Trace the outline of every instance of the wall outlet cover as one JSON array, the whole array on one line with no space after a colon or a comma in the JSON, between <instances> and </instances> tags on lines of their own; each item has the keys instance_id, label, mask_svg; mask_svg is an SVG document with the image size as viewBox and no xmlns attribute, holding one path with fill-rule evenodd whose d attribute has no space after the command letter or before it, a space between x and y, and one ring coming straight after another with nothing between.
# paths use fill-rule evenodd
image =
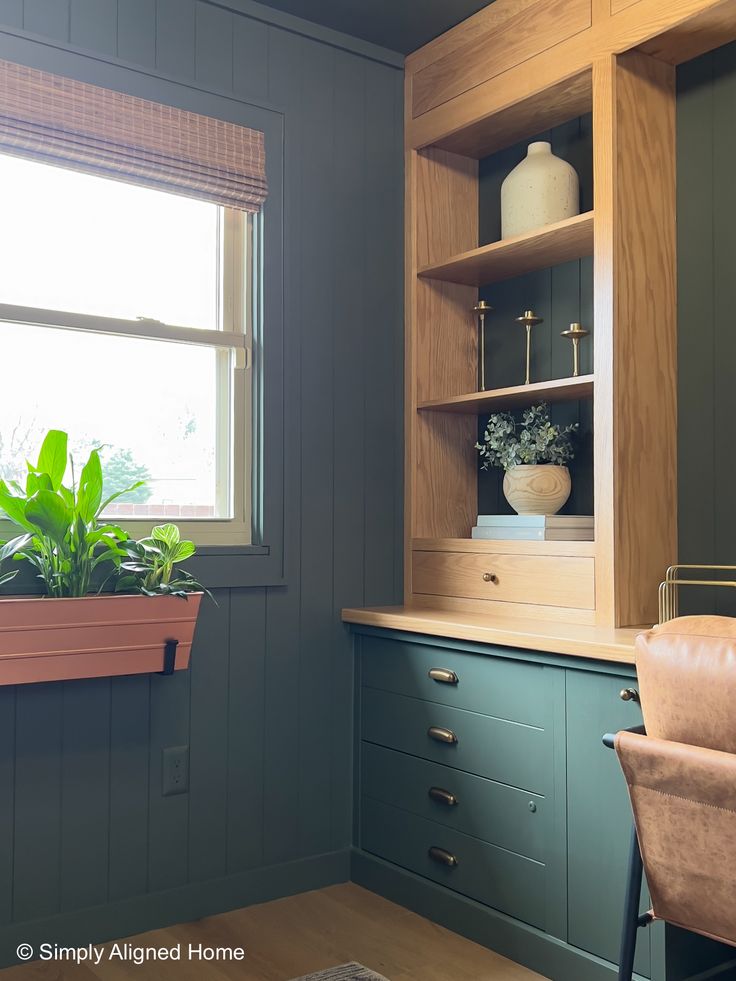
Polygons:
<instances>
[{"instance_id":1,"label":"wall outlet cover","mask_svg":"<svg viewBox=\"0 0 736 981\"><path fill-rule=\"evenodd\" d=\"M189 745L164 748L162 752L162 796L169 796L186 793L189 788Z\"/></svg>"}]
</instances>

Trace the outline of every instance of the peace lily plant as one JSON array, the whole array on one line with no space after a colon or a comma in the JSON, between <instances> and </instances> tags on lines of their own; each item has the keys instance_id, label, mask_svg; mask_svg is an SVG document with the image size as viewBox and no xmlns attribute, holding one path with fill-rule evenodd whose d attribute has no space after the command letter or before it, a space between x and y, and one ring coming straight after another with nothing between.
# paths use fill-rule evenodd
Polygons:
<instances>
[{"instance_id":1,"label":"peace lily plant","mask_svg":"<svg viewBox=\"0 0 736 981\"><path fill-rule=\"evenodd\" d=\"M0 546L0 567L11 560L32 567L48 601L35 596L0 596L0 685L157 672L166 674L188 667L195 627L204 588L178 564L195 554L194 543L182 540L175 524L160 524L141 540L133 540L122 527L104 516L110 503L140 487L140 482L104 498L104 477L99 448L92 451L79 473L69 452L67 433L53 429L46 435L35 464L28 463L24 482L0 480L0 508L17 527L20 533ZM0 582L7 582L17 574L18 570L3 571Z\"/></svg>"},{"instance_id":2,"label":"peace lily plant","mask_svg":"<svg viewBox=\"0 0 736 981\"><path fill-rule=\"evenodd\" d=\"M103 499L104 479L99 449L93 449L77 478L73 459L68 453L68 436L64 431L52 430L44 438L36 465L28 463L25 483L0 481L0 508L22 530L21 534L2 544L0 551L0 565L10 559L27 562L34 568L47 596L55 598L80 597L107 589L117 592L180 596L203 591L201 584L177 565L196 553L192 541L182 541L176 524L166 524L154 527L149 537L135 542L120 526L105 519L104 512L111 503L142 486L143 480ZM8 582L17 574L17 570L2 574L0 583ZM69 486L63 482L68 469L72 478Z\"/></svg>"}]
</instances>

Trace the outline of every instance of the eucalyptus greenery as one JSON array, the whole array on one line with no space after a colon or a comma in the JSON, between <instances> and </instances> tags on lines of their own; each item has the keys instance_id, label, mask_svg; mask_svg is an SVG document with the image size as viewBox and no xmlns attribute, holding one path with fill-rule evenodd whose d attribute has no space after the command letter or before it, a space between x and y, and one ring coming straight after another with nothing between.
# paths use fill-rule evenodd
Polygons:
<instances>
[{"instance_id":1,"label":"eucalyptus greenery","mask_svg":"<svg viewBox=\"0 0 736 981\"><path fill-rule=\"evenodd\" d=\"M27 562L33 566L49 597L82 597L95 590L94 582L103 581L97 592L112 581L116 590L131 592L183 594L203 589L189 574L174 570L175 563L194 554L194 543L180 541L177 526L166 525L152 531L151 538L135 543L119 525L104 520L103 512L110 503L141 486L142 480L103 499L103 473L99 449L92 450L77 479L73 460L68 454L68 436L64 431L50 430L44 439L35 465L28 463L25 483L0 480L0 509L23 531L19 536L0 544L0 564L9 559ZM0 584L9 581L17 574L17 570L0 576ZM71 474L71 486L63 483L68 468ZM135 569L129 566L135 558Z\"/></svg>"},{"instance_id":2,"label":"eucalyptus greenery","mask_svg":"<svg viewBox=\"0 0 736 981\"><path fill-rule=\"evenodd\" d=\"M490 415L485 431L482 443L475 443L481 459L481 469L486 470L493 466L507 471L518 465L527 464L549 464L564 465L574 458L573 436L579 429L577 422L563 428L551 423L548 404L541 403L524 411L520 423L509 413L498 413Z\"/></svg>"}]
</instances>

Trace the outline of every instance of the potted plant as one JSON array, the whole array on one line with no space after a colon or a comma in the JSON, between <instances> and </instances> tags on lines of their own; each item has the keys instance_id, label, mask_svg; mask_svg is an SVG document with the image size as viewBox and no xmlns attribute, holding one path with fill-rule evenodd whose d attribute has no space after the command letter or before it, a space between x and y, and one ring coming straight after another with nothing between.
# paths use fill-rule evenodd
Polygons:
<instances>
[{"instance_id":1,"label":"potted plant","mask_svg":"<svg viewBox=\"0 0 736 981\"><path fill-rule=\"evenodd\" d=\"M42 587L42 596L7 596L0 599L0 684L162 671L165 646L176 640L175 669L187 668L203 587L176 564L195 553L192 542L181 541L176 525L158 525L148 538L134 542L120 526L104 519L104 510L112 501L138 487L140 482L103 500L103 473L98 449L92 451L77 477L68 449L67 434L53 429L45 436L36 465L29 464L24 484L0 481L0 508L19 527L21 533L0 547L0 564L10 560L25 562L33 568ZM17 573L7 572L0 581L5 583ZM64 482L68 469L72 480Z\"/></svg>"},{"instance_id":2,"label":"potted plant","mask_svg":"<svg viewBox=\"0 0 736 981\"><path fill-rule=\"evenodd\" d=\"M518 514L556 514L569 498L571 487L570 473L566 465L574 456L573 437L579 428L577 423L562 428L551 423L548 404L542 403L524 411L520 423L509 413L496 413L489 417L482 443L475 443L481 459L481 468L498 467L504 469L503 491L508 502Z\"/></svg>"}]
</instances>

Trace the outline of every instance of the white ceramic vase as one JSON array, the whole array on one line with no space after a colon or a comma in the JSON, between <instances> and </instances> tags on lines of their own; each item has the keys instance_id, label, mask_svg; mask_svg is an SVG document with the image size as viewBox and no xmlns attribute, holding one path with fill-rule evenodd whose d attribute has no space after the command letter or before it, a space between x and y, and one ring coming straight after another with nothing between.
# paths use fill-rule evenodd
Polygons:
<instances>
[{"instance_id":1,"label":"white ceramic vase","mask_svg":"<svg viewBox=\"0 0 736 981\"><path fill-rule=\"evenodd\" d=\"M529 145L527 155L506 177L501 187L501 238L509 238L564 219L579 214L579 182L577 173L571 165L552 153L550 142L534 142Z\"/></svg>"},{"instance_id":2,"label":"white ceramic vase","mask_svg":"<svg viewBox=\"0 0 736 981\"><path fill-rule=\"evenodd\" d=\"M505 473L503 484L504 494L508 502L518 514L532 514L555 515L568 500L571 490L571 478L567 467L551 464L538 464L536 465L517 465Z\"/></svg>"}]
</instances>

